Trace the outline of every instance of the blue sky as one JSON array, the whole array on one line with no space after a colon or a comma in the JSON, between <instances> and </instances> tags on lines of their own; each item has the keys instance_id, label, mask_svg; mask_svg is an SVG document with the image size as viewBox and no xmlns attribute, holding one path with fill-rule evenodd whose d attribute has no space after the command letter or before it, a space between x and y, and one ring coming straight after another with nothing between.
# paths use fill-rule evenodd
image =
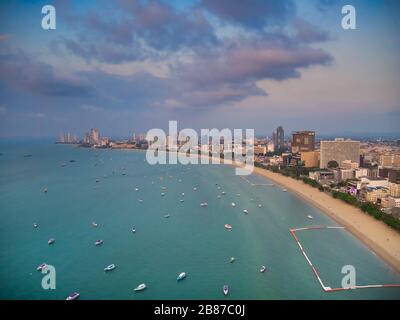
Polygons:
<instances>
[{"instance_id":1,"label":"blue sky","mask_svg":"<svg viewBox=\"0 0 400 320\"><path fill-rule=\"evenodd\" d=\"M400 133L400 40L398 36L400 8L399 1L358 0L345 2L338 0L250 0L246 1L222 0L171 1L153 0L97 1L2 1L0 5L0 137L29 136L58 136L62 131L81 135L91 127L98 127L103 135L125 136L157 127L167 128L169 120L178 120L179 128L254 128L259 135L268 134L280 124L287 130L312 129L322 134L377 132ZM54 4L57 15L57 29L44 31L41 27L41 7L46 4ZM357 13L357 30L342 30L341 24L343 4L353 4Z\"/></svg>"}]
</instances>

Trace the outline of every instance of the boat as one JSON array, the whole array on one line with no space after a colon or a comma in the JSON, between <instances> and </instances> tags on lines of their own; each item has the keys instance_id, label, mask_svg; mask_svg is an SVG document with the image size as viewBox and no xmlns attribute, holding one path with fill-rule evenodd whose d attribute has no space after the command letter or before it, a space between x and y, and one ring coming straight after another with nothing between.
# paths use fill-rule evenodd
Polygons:
<instances>
[{"instance_id":1,"label":"boat","mask_svg":"<svg viewBox=\"0 0 400 320\"><path fill-rule=\"evenodd\" d=\"M36 223L34 223L33 226L33 228L38 228L38 224Z\"/></svg>"},{"instance_id":2,"label":"boat","mask_svg":"<svg viewBox=\"0 0 400 320\"><path fill-rule=\"evenodd\" d=\"M260 270L258 270L262 273L264 273L266 271L266 267L265 266L261 266Z\"/></svg>"},{"instance_id":3,"label":"boat","mask_svg":"<svg viewBox=\"0 0 400 320\"><path fill-rule=\"evenodd\" d=\"M134 227L133 226L131 230L133 234L134 233L136 232L136 228Z\"/></svg>"},{"instance_id":4,"label":"boat","mask_svg":"<svg viewBox=\"0 0 400 320\"><path fill-rule=\"evenodd\" d=\"M50 238L48 241L49 246L50 245L54 243L55 241L55 239L54 238Z\"/></svg>"},{"instance_id":5,"label":"boat","mask_svg":"<svg viewBox=\"0 0 400 320\"><path fill-rule=\"evenodd\" d=\"M146 284L141 284L137 286L134 290L134 291L138 292L136 291L141 291L147 288Z\"/></svg>"},{"instance_id":6,"label":"boat","mask_svg":"<svg viewBox=\"0 0 400 320\"><path fill-rule=\"evenodd\" d=\"M287 189L282 189L283 192L287 192Z\"/></svg>"},{"instance_id":7,"label":"boat","mask_svg":"<svg viewBox=\"0 0 400 320\"><path fill-rule=\"evenodd\" d=\"M208 203L206 202L202 203L199 205L202 207L207 207L208 205Z\"/></svg>"},{"instance_id":8,"label":"boat","mask_svg":"<svg viewBox=\"0 0 400 320\"><path fill-rule=\"evenodd\" d=\"M92 222L92 226L95 228L99 225L95 222Z\"/></svg>"},{"instance_id":9,"label":"boat","mask_svg":"<svg viewBox=\"0 0 400 320\"><path fill-rule=\"evenodd\" d=\"M48 192L48 188L46 186L43 190L44 193L47 193Z\"/></svg>"},{"instance_id":10,"label":"boat","mask_svg":"<svg viewBox=\"0 0 400 320\"><path fill-rule=\"evenodd\" d=\"M195 191L197 191L197 188L195 187L192 189Z\"/></svg>"},{"instance_id":11,"label":"boat","mask_svg":"<svg viewBox=\"0 0 400 320\"><path fill-rule=\"evenodd\" d=\"M143 201L143 199L138 199L138 200L141 204Z\"/></svg>"},{"instance_id":12,"label":"boat","mask_svg":"<svg viewBox=\"0 0 400 320\"><path fill-rule=\"evenodd\" d=\"M164 218L169 218L170 216L170 214L166 214L165 216L164 214Z\"/></svg>"},{"instance_id":13,"label":"boat","mask_svg":"<svg viewBox=\"0 0 400 320\"><path fill-rule=\"evenodd\" d=\"M102 245L104 241L102 240L97 240L95 243L96 246Z\"/></svg>"},{"instance_id":14,"label":"boat","mask_svg":"<svg viewBox=\"0 0 400 320\"><path fill-rule=\"evenodd\" d=\"M183 203L185 201L182 199L180 199L180 203Z\"/></svg>"},{"instance_id":15,"label":"boat","mask_svg":"<svg viewBox=\"0 0 400 320\"><path fill-rule=\"evenodd\" d=\"M311 215L308 215L306 216L310 219L311 219L315 218Z\"/></svg>"},{"instance_id":16,"label":"boat","mask_svg":"<svg viewBox=\"0 0 400 320\"><path fill-rule=\"evenodd\" d=\"M41 271L47 267L47 264L45 263L40 264L37 268L37 271Z\"/></svg>"},{"instance_id":17,"label":"boat","mask_svg":"<svg viewBox=\"0 0 400 320\"><path fill-rule=\"evenodd\" d=\"M260 204L258 204L258 208L261 208L263 206Z\"/></svg>"},{"instance_id":18,"label":"boat","mask_svg":"<svg viewBox=\"0 0 400 320\"><path fill-rule=\"evenodd\" d=\"M185 193L181 193L181 196L184 197L185 195Z\"/></svg>"},{"instance_id":19,"label":"boat","mask_svg":"<svg viewBox=\"0 0 400 320\"><path fill-rule=\"evenodd\" d=\"M233 257L230 258L230 263L233 263L235 260L235 258Z\"/></svg>"},{"instance_id":20,"label":"boat","mask_svg":"<svg viewBox=\"0 0 400 320\"><path fill-rule=\"evenodd\" d=\"M165 192L164 194L162 191L161 196L165 196Z\"/></svg>"},{"instance_id":21,"label":"boat","mask_svg":"<svg viewBox=\"0 0 400 320\"><path fill-rule=\"evenodd\" d=\"M235 207L236 205L233 201L231 204L232 207Z\"/></svg>"},{"instance_id":22,"label":"boat","mask_svg":"<svg viewBox=\"0 0 400 320\"><path fill-rule=\"evenodd\" d=\"M179 274L177 278L177 281L180 281L184 279L185 277L186 279L186 274L187 273L183 272Z\"/></svg>"},{"instance_id":23,"label":"boat","mask_svg":"<svg viewBox=\"0 0 400 320\"><path fill-rule=\"evenodd\" d=\"M224 191L221 192L222 195L226 195L226 192Z\"/></svg>"},{"instance_id":24,"label":"boat","mask_svg":"<svg viewBox=\"0 0 400 320\"><path fill-rule=\"evenodd\" d=\"M227 296L229 292L229 286L228 285L224 285L223 288L223 292L225 296Z\"/></svg>"},{"instance_id":25,"label":"boat","mask_svg":"<svg viewBox=\"0 0 400 320\"><path fill-rule=\"evenodd\" d=\"M237 193L236 196L239 197L242 195L239 193Z\"/></svg>"},{"instance_id":26,"label":"boat","mask_svg":"<svg viewBox=\"0 0 400 320\"><path fill-rule=\"evenodd\" d=\"M137 188L134 189L136 192L139 191L139 188L135 187Z\"/></svg>"},{"instance_id":27,"label":"boat","mask_svg":"<svg viewBox=\"0 0 400 320\"><path fill-rule=\"evenodd\" d=\"M232 226L229 224L225 224L224 226L227 230L231 231L229 230L232 230Z\"/></svg>"},{"instance_id":28,"label":"boat","mask_svg":"<svg viewBox=\"0 0 400 320\"><path fill-rule=\"evenodd\" d=\"M244 208L243 213L248 214L249 213L247 209L245 209Z\"/></svg>"},{"instance_id":29,"label":"boat","mask_svg":"<svg viewBox=\"0 0 400 320\"><path fill-rule=\"evenodd\" d=\"M79 298L80 294L78 292L74 292L72 293L65 299L69 301L70 300L75 300Z\"/></svg>"},{"instance_id":30,"label":"boat","mask_svg":"<svg viewBox=\"0 0 400 320\"><path fill-rule=\"evenodd\" d=\"M104 271L107 271L105 272L110 271L111 271L115 269L116 268L115 264L112 264L110 265L105 268L104 267Z\"/></svg>"},{"instance_id":31,"label":"boat","mask_svg":"<svg viewBox=\"0 0 400 320\"><path fill-rule=\"evenodd\" d=\"M221 195L217 195L217 198L220 199L221 199Z\"/></svg>"}]
</instances>

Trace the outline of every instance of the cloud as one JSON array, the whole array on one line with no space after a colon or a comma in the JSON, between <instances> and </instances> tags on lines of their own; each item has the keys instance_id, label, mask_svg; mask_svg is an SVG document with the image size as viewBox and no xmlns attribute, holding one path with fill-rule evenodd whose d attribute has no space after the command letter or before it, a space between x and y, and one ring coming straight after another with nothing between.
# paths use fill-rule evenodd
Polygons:
<instances>
[{"instance_id":1,"label":"cloud","mask_svg":"<svg viewBox=\"0 0 400 320\"><path fill-rule=\"evenodd\" d=\"M5 106L0 106L0 114L5 114L9 111L8 110Z\"/></svg>"},{"instance_id":2,"label":"cloud","mask_svg":"<svg viewBox=\"0 0 400 320\"><path fill-rule=\"evenodd\" d=\"M329 40L330 40L330 36L328 32L324 30L323 30L318 26L313 25L305 20L299 17L294 20L294 25L296 32L295 36L298 41L304 43L323 42Z\"/></svg>"},{"instance_id":3,"label":"cloud","mask_svg":"<svg viewBox=\"0 0 400 320\"><path fill-rule=\"evenodd\" d=\"M69 77L57 73L57 72L51 65L40 62L32 58L28 55L20 51L16 52L6 52L2 51L0 54L0 70L1 76L0 81L8 83L20 88L33 92L33 93L48 96L81 96L88 95L91 91L91 87L81 79L74 77Z\"/></svg>"},{"instance_id":4,"label":"cloud","mask_svg":"<svg viewBox=\"0 0 400 320\"><path fill-rule=\"evenodd\" d=\"M103 111L103 108L92 105L88 105L84 104L80 106L80 109L85 111L94 112L98 112Z\"/></svg>"},{"instance_id":5,"label":"cloud","mask_svg":"<svg viewBox=\"0 0 400 320\"><path fill-rule=\"evenodd\" d=\"M260 29L268 25L284 24L288 18L294 14L295 10L295 6L292 0L245 0L247 1L239 0L202 0L201 5L222 20L227 22L241 25L248 28Z\"/></svg>"},{"instance_id":6,"label":"cloud","mask_svg":"<svg viewBox=\"0 0 400 320\"><path fill-rule=\"evenodd\" d=\"M9 39L11 36L8 34L0 34L0 41L4 41Z\"/></svg>"}]
</instances>

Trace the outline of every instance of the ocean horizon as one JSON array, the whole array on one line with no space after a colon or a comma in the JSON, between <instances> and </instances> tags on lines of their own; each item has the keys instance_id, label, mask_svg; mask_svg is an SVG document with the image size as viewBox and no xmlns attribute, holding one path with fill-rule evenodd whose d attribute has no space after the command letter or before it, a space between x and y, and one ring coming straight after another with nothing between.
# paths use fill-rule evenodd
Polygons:
<instances>
[{"instance_id":1,"label":"ocean horizon","mask_svg":"<svg viewBox=\"0 0 400 320\"><path fill-rule=\"evenodd\" d=\"M65 299L71 292L78 291L81 299L227 299L399 299L400 288L379 288L350 290L342 292L324 292L291 234L289 229L313 226L339 226L320 210L263 177L254 174L244 179L235 175L235 169L228 165L148 165L143 151L79 148L74 145L55 144L46 140L33 142L0 140L0 299ZM345 229L322 229L297 233L298 237L325 284L333 288L341 287L343 265L355 266L357 285L400 283L400 275ZM35 269L44 262L56 268L56 290L44 290L41 285L43 275ZM136 293L132 290L141 283L146 283L148 289ZM228 284L231 291L227 297L222 294L222 286ZM117 269L105 273L104 267L114 263ZM177 275L186 271L187 277L178 283ZM232 224L232 231L226 231L224 224ZM101 246L95 246L95 240L105 240ZM265 273L258 272L263 264L268 269ZM53 245L46 244L50 238L56 239Z\"/></svg>"}]
</instances>

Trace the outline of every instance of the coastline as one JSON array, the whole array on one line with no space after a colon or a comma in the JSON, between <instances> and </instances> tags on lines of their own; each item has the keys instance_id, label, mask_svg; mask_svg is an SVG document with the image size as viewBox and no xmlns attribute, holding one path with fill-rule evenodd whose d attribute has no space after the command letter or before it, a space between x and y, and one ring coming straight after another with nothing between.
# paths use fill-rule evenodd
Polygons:
<instances>
[{"instance_id":1,"label":"coastline","mask_svg":"<svg viewBox=\"0 0 400 320\"><path fill-rule=\"evenodd\" d=\"M269 170L255 167L253 173L260 175L283 187L319 209L328 216L344 227L352 234L368 247L374 253L381 258L396 271L400 274L400 234L383 223L366 214L359 209L309 186L301 181L288 177L283 176L278 173L274 173Z\"/></svg>"}]
</instances>

